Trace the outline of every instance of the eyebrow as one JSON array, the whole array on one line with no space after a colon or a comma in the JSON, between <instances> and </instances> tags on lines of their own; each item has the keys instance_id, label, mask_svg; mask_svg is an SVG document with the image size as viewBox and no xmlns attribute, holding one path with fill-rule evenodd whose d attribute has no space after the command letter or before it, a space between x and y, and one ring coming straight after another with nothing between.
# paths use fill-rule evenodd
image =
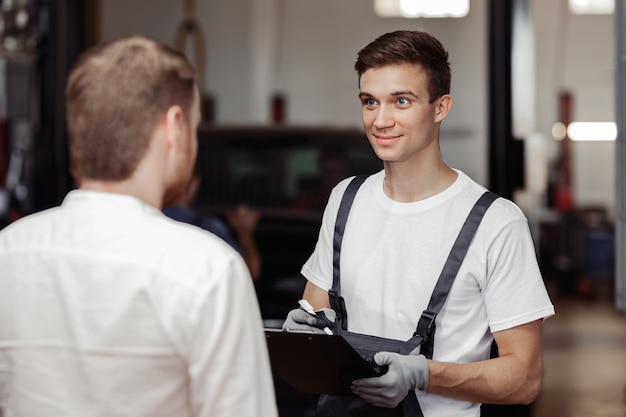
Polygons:
<instances>
[{"instance_id":1,"label":"eyebrow","mask_svg":"<svg viewBox=\"0 0 626 417\"><path fill-rule=\"evenodd\" d=\"M403 91L399 91L391 93L391 96L395 97L397 96L408 95L418 98L418 95L413 92L410 90L405 90Z\"/></svg>"},{"instance_id":2,"label":"eyebrow","mask_svg":"<svg viewBox=\"0 0 626 417\"><path fill-rule=\"evenodd\" d=\"M399 91L393 92L389 95L392 97L403 96L409 95L415 98L419 98L417 94L416 94L410 90L403 90ZM366 92L362 92L359 94L359 98L375 97L371 94Z\"/></svg>"}]
</instances>

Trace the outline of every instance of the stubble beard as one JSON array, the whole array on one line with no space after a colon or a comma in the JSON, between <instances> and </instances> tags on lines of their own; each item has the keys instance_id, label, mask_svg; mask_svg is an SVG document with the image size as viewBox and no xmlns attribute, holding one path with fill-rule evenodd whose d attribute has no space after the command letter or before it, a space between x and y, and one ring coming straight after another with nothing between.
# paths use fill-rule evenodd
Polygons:
<instances>
[{"instance_id":1,"label":"stubble beard","mask_svg":"<svg viewBox=\"0 0 626 417\"><path fill-rule=\"evenodd\" d=\"M175 177L166 189L163 198L162 207L169 207L175 205L180 204L186 196L187 190L193 178L195 159L196 157L192 150L191 142L192 138L189 138L189 145L184 160L181 160L175 173Z\"/></svg>"},{"instance_id":2,"label":"stubble beard","mask_svg":"<svg viewBox=\"0 0 626 417\"><path fill-rule=\"evenodd\" d=\"M170 207L181 203L185 195L187 188L189 185L193 176L193 163L189 163L184 166L180 165L176 178L166 190L164 194L162 207Z\"/></svg>"}]
</instances>

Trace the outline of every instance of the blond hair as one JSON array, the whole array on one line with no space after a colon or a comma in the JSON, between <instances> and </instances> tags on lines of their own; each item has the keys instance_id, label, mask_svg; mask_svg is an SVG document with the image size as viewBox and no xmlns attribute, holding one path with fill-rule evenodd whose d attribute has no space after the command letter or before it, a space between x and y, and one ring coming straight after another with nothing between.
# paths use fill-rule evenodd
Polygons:
<instances>
[{"instance_id":1,"label":"blond hair","mask_svg":"<svg viewBox=\"0 0 626 417\"><path fill-rule=\"evenodd\" d=\"M196 82L196 71L184 56L170 47L146 37L132 36L104 43L91 48L81 55L70 74L65 92L67 127L69 136L70 168L75 179L93 179L118 181L126 179L131 175L146 152L149 140L159 120L172 105L180 105L187 117L187 125L191 126L190 119Z\"/></svg>"}]
</instances>

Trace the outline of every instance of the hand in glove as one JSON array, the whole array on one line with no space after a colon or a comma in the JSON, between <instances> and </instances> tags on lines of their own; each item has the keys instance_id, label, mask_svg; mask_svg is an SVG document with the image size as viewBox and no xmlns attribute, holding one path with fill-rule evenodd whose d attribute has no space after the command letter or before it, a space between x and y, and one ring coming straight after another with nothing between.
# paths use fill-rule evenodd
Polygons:
<instances>
[{"instance_id":1,"label":"hand in glove","mask_svg":"<svg viewBox=\"0 0 626 417\"><path fill-rule=\"evenodd\" d=\"M417 389L424 390L428 385L429 373L427 361L424 355L406 355L390 352L379 352L375 354L374 359L378 366L388 365L388 370L383 376L355 380L352 384L352 391L360 397L376 406L381 407L393 408L399 404L408 394L410 390Z\"/></svg>"},{"instance_id":2,"label":"hand in glove","mask_svg":"<svg viewBox=\"0 0 626 417\"><path fill-rule=\"evenodd\" d=\"M311 331L320 334L324 334L323 328L327 327L331 327L335 320L336 314L334 310L327 308L323 308L316 311L317 315L312 315L300 308L291 310L282 326L282 330Z\"/></svg>"}]
</instances>

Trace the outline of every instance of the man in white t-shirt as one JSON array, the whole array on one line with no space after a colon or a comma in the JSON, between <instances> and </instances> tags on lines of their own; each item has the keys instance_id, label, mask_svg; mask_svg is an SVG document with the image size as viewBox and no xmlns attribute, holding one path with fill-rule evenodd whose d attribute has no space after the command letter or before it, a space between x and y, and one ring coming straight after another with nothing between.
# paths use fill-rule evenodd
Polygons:
<instances>
[{"instance_id":1,"label":"man in white t-shirt","mask_svg":"<svg viewBox=\"0 0 626 417\"><path fill-rule=\"evenodd\" d=\"M439 128L452 106L448 54L437 39L424 31L397 31L383 35L360 51L355 65L358 75L364 128L373 150L384 163L384 170L367 178L357 192L349 214L341 247L340 292L345 301L348 320L348 331L405 341L412 336L421 313L425 310L452 245L474 204L486 190L463 173L446 165L439 150ZM389 370L381 377L353 381L352 390L366 405L356 404L354 398L323 396L318 406L319 416L377 416L406 415L399 405L414 389L424 416L480 416L480 403L525 404L532 402L540 392L542 376L542 320L555 314L539 270L526 218L515 204L500 197L489 207L475 235L441 311L437 316L432 359L426 359L419 351L409 355L385 352L374 356L378 365L387 365ZM332 317L329 294L333 281L333 250L334 228L341 199L350 179L337 184L329 199L315 250L301 270L308 281L303 296L316 310L324 310ZM284 325L285 329L304 329L316 326L315 319L299 308L289 313ZM500 356L490 360L490 348L495 338Z\"/></svg>"},{"instance_id":2,"label":"man in white t-shirt","mask_svg":"<svg viewBox=\"0 0 626 417\"><path fill-rule=\"evenodd\" d=\"M62 205L18 220L0 232L0 416L153 417L278 416L262 322L250 275L240 255L221 239L201 229L169 219L160 210L178 201L191 177L197 153L197 127L201 118L195 70L183 55L162 44L144 37L127 37L95 46L82 55L69 76L66 93L71 171L80 189L69 192Z\"/></svg>"}]
</instances>

